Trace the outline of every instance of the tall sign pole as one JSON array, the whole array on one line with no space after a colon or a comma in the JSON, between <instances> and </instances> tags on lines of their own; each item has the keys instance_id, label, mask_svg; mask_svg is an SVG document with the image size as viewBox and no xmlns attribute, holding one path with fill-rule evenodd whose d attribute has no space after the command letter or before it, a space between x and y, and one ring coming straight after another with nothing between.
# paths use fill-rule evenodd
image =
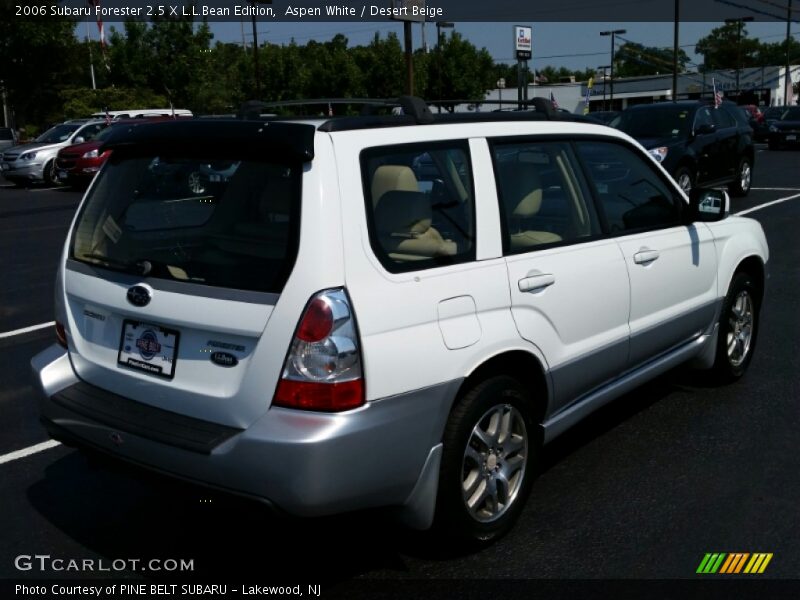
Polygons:
<instances>
[{"instance_id":1,"label":"tall sign pole","mask_svg":"<svg viewBox=\"0 0 800 600\"><path fill-rule=\"evenodd\" d=\"M528 98L527 81L527 61L531 59L532 53L532 28L529 26L515 25L513 30L514 32L514 50L517 61L518 73L518 109L522 109L523 103L527 103Z\"/></svg>"},{"instance_id":2,"label":"tall sign pole","mask_svg":"<svg viewBox=\"0 0 800 600\"><path fill-rule=\"evenodd\" d=\"M404 50L406 66L406 73L405 90L408 95L414 95L413 47L412 24L414 22L424 23L425 19L425 0L390 0L390 9L391 7L390 19L403 21L404 29ZM441 31L437 27L437 34Z\"/></svg>"}]
</instances>

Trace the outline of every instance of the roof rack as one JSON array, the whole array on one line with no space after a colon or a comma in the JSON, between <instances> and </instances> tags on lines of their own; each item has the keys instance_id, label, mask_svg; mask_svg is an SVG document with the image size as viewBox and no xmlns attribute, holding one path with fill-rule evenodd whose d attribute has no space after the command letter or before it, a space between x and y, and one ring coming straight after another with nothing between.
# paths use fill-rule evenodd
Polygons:
<instances>
[{"instance_id":1,"label":"roof rack","mask_svg":"<svg viewBox=\"0 0 800 600\"><path fill-rule=\"evenodd\" d=\"M271 115L266 117L262 114L268 110L288 107L321 106L329 108L342 105L361 106L360 116L340 116L330 118L319 126L319 130L327 132L386 127L484 121L557 120L589 121L584 117L557 111L550 100L543 98L533 98L522 102L511 100L448 100L447 105L462 104L479 106L483 104L516 106L517 110L506 112L433 113L430 109L429 104L436 106L445 103L441 101L428 102L416 96L402 96L395 99L347 98L322 98L271 102L249 101L244 103L238 114L239 118L248 119L268 119L273 120L294 119L304 115L284 116ZM377 114L379 108L393 108L393 114Z\"/></svg>"}]
</instances>

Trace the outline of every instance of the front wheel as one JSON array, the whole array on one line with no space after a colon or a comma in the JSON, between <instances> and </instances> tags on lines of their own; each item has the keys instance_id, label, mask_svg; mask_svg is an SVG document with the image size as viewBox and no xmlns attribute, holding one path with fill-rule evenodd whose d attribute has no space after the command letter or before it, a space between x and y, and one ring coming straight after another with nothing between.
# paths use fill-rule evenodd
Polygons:
<instances>
[{"instance_id":1,"label":"front wheel","mask_svg":"<svg viewBox=\"0 0 800 600\"><path fill-rule=\"evenodd\" d=\"M448 536L476 543L486 543L497 539L509 530L521 512L532 481L534 459L538 452L538 442L536 438L528 394L518 381L508 376L496 376L477 384L465 394L452 411L445 430L436 517L437 526L445 530Z\"/></svg>"},{"instance_id":2,"label":"front wheel","mask_svg":"<svg viewBox=\"0 0 800 600\"><path fill-rule=\"evenodd\" d=\"M724 301L719 322L717 348L715 362L711 372L712 377L721 383L729 383L741 377L747 369L753 356L757 337L759 320L759 293L752 276L745 272L739 272L734 277Z\"/></svg>"},{"instance_id":3,"label":"front wheel","mask_svg":"<svg viewBox=\"0 0 800 600\"><path fill-rule=\"evenodd\" d=\"M728 186L731 195L740 197L745 196L749 193L752 181L752 166L750 162L747 158L742 158L740 161L735 180Z\"/></svg>"},{"instance_id":4,"label":"front wheel","mask_svg":"<svg viewBox=\"0 0 800 600\"><path fill-rule=\"evenodd\" d=\"M53 185L57 183L55 159L51 159L45 166L43 172L43 179L45 184L49 186Z\"/></svg>"}]
</instances>

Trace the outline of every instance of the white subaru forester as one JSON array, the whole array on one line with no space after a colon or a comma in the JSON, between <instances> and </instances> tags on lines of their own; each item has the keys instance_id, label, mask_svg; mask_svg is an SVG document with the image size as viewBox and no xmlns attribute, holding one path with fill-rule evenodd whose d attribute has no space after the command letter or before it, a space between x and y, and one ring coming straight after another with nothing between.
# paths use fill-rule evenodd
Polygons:
<instances>
[{"instance_id":1,"label":"white subaru forester","mask_svg":"<svg viewBox=\"0 0 800 600\"><path fill-rule=\"evenodd\" d=\"M435 523L451 534L486 542L505 532L520 512L535 475L534 461L541 447L594 410L641 383L689 360L718 381L733 381L745 372L754 352L768 253L764 232L756 221L730 216L726 192L694 189L689 200L657 163L632 138L610 128L554 114L546 102L537 102L539 111L434 117L420 100L402 98L405 114L308 120L191 120L122 127L106 144L113 154L86 194L65 246L56 284L57 343L32 361L41 397L42 420L51 436L63 442L261 501L294 515L321 515L371 507L395 507L408 525L425 530Z\"/></svg>"}]
</instances>

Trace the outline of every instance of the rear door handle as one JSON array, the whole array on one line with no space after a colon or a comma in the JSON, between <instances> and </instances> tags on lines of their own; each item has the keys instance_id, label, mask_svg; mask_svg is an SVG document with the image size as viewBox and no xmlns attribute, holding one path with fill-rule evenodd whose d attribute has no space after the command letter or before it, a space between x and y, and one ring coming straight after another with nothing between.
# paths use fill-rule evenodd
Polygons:
<instances>
[{"instance_id":1,"label":"rear door handle","mask_svg":"<svg viewBox=\"0 0 800 600\"><path fill-rule=\"evenodd\" d=\"M555 284L555 276L551 274L537 273L539 274L530 274L518 282L519 290L524 293L540 290Z\"/></svg>"},{"instance_id":2,"label":"rear door handle","mask_svg":"<svg viewBox=\"0 0 800 600\"><path fill-rule=\"evenodd\" d=\"M658 259L660 255L657 250L652 250L647 248L643 248L633 256L634 262L641 265L646 265L651 263Z\"/></svg>"}]
</instances>

